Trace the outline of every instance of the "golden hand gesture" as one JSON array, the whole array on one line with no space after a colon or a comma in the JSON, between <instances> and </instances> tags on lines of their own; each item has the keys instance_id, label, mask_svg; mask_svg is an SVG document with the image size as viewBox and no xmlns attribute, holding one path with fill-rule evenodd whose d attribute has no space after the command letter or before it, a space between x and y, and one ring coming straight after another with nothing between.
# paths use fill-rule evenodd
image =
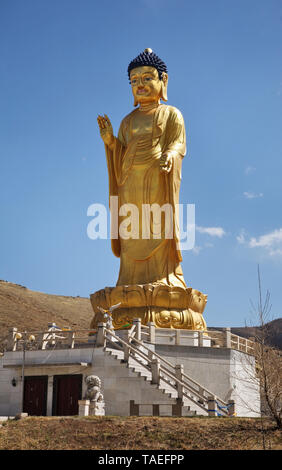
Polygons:
<instances>
[{"instance_id":1,"label":"golden hand gesture","mask_svg":"<svg viewBox=\"0 0 282 470\"><path fill-rule=\"evenodd\" d=\"M107 115L102 116L98 115L97 120L99 126L100 132L101 137L106 145L110 147L111 147L114 141L113 129L110 121Z\"/></svg>"},{"instance_id":2,"label":"golden hand gesture","mask_svg":"<svg viewBox=\"0 0 282 470\"><path fill-rule=\"evenodd\" d=\"M160 169L162 172L169 173L171 170L173 161L172 156L170 153L165 153L161 156L160 161Z\"/></svg>"}]
</instances>

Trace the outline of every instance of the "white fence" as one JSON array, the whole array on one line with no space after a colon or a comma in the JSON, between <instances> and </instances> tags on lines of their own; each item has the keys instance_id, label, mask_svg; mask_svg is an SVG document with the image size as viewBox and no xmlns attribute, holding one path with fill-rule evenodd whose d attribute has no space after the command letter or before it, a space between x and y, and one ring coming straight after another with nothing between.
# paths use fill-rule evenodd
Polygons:
<instances>
[{"instance_id":1,"label":"white fence","mask_svg":"<svg viewBox=\"0 0 282 470\"><path fill-rule=\"evenodd\" d=\"M157 344L182 345L191 345L201 347L206 346L210 347L235 349L251 355L254 355L254 342L247 339L231 333L230 328L226 328L220 331L214 330L201 331L199 330L188 330L157 328L152 322L141 326L141 319L135 319L132 324L136 331L136 338L144 343ZM5 350L10 351L14 351L25 348L28 349L47 349L52 347L61 348L72 348L85 347L96 340L97 330L82 329L80 330L73 330L69 328L59 328L54 324L50 324L48 330L44 331L18 331L17 328L12 328L3 345ZM126 330L114 330L119 335L126 334Z\"/></svg>"}]
</instances>

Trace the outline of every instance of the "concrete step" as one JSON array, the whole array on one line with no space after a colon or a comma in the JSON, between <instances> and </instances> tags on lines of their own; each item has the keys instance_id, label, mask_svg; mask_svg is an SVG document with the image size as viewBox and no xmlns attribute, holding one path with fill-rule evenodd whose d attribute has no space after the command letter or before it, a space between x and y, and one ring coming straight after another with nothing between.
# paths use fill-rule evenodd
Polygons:
<instances>
[{"instance_id":1,"label":"concrete step","mask_svg":"<svg viewBox=\"0 0 282 470\"><path fill-rule=\"evenodd\" d=\"M198 415L197 411L193 411L184 406L182 409L182 416L187 417L189 417L198 416Z\"/></svg>"},{"instance_id":2,"label":"concrete step","mask_svg":"<svg viewBox=\"0 0 282 470\"><path fill-rule=\"evenodd\" d=\"M171 385L163 380L161 379L159 384L152 384L152 373L145 367L142 365L142 361L145 366L148 362L141 358L138 358L138 362L134 357L130 356L127 364L127 367L139 377L144 380L150 383L151 389L157 389L171 401L171 404L176 404L176 400L178 396L178 391L173 387L173 383L171 380ZM182 416L188 416L203 415L205 414L204 409L201 413L201 409L196 406L193 402L190 402L188 398L185 398L181 413L182 413ZM105 351L108 355L116 359L121 365L124 361L124 352L120 350L106 347ZM190 397L196 401L197 401L197 397L195 397L191 392Z\"/></svg>"},{"instance_id":3,"label":"concrete step","mask_svg":"<svg viewBox=\"0 0 282 470\"><path fill-rule=\"evenodd\" d=\"M124 355L123 351L117 349L113 349L107 348L105 350L108 354L119 358L123 358L124 356Z\"/></svg>"},{"instance_id":4,"label":"concrete step","mask_svg":"<svg viewBox=\"0 0 282 470\"><path fill-rule=\"evenodd\" d=\"M147 365L148 363L149 362L141 358L138 358L138 361L133 358L135 357L130 356L129 360L129 364L130 366L133 365L140 370L143 370L142 364ZM119 350L106 349L106 352L110 355L117 359L122 360L124 359L124 352Z\"/></svg>"},{"instance_id":5,"label":"concrete step","mask_svg":"<svg viewBox=\"0 0 282 470\"><path fill-rule=\"evenodd\" d=\"M138 374L139 377L141 377L147 381L151 382L152 378L152 373L148 369L144 367L138 362L134 358L130 357L129 360L128 368L132 371ZM177 398L177 391L171 386L170 386L161 380L160 385L154 384L150 384L154 386L164 393L170 398L174 399ZM118 358L116 359L122 360L125 354L121 351L111 350L106 351L113 357Z\"/></svg>"},{"instance_id":6,"label":"concrete step","mask_svg":"<svg viewBox=\"0 0 282 470\"><path fill-rule=\"evenodd\" d=\"M130 366L129 369L133 372L137 374L141 377L142 377L147 380L150 381L152 380L152 375L149 371L145 371L139 370L132 366Z\"/></svg>"}]
</instances>

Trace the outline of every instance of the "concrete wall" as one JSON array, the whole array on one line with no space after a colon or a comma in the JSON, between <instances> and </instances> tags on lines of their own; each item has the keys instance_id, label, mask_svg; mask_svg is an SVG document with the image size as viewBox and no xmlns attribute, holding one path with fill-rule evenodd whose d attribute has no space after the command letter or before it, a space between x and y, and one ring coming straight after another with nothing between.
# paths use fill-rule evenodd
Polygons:
<instances>
[{"instance_id":1,"label":"concrete wall","mask_svg":"<svg viewBox=\"0 0 282 470\"><path fill-rule=\"evenodd\" d=\"M249 356L246 354L241 353L237 351L233 351L232 360L232 364L230 376L235 385L234 399L240 412L240 416L256 417L260 416L261 403L260 400L260 384L255 372L255 360L253 356Z\"/></svg>"},{"instance_id":2,"label":"concrete wall","mask_svg":"<svg viewBox=\"0 0 282 470\"><path fill-rule=\"evenodd\" d=\"M134 400L138 403L163 404L171 403L170 410L164 405L162 409L164 414L169 414L172 405L175 401L162 393L157 387L146 381L128 368L126 364L122 364L114 358L105 353L102 348L32 351L26 351L25 370L25 376L48 375L47 406L47 415L52 416L53 381L54 375L73 374L83 374L83 385L82 396L85 396L86 388L84 378L90 374L97 375L101 380L105 403L105 415L117 415L128 416L130 412L130 400ZM22 381L21 376L22 352L7 352L0 361L0 416L14 416L21 411L22 397ZM14 377L17 381L17 386L13 387L11 382ZM149 406L147 411L149 415L153 407ZM86 367L79 363L92 363Z\"/></svg>"},{"instance_id":3,"label":"concrete wall","mask_svg":"<svg viewBox=\"0 0 282 470\"><path fill-rule=\"evenodd\" d=\"M53 381L54 375L73 374L80 374L89 375L91 372L91 367L81 366L80 362L86 363L91 361L92 357L92 350L67 350L45 351L26 351L25 369L24 372L25 376L48 376L47 401L47 415L52 415ZM0 360L0 416L14 416L22 411L22 352L7 352ZM17 384L14 388L12 384L12 378L16 379ZM83 381L82 395L84 394L86 385ZM77 364L64 365L62 364L77 362Z\"/></svg>"},{"instance_id":4,"label":"concrete wall","mask_svg":"<svg viewBox=\"0 0 282 470\"><path fill-rule=\"evenodd\" d=\"M259 416L260 411L260 400L259 385L256 379L254 357L239 351L227 348L190 347L181 346L155 345L155 351L173 364L183 364L185 373L198 383L204 386L214 394L218 396L226 402L231 399L235 400L236 404L236 412L238 416L247 416L252 417Z\"/></svg>"},{"instance_id":5,"label":"concrete wall","mask_svg":"<svg viewBox=\"0 0 282 470\"><path fill-rule=\"evenodd\" d=\"M175 401L133 372L126 366L104 352L102 348L90 348L27 351L25 362L25 376L48 375L47 415L52 415L53 380L54 375L71 374L83 374L83 378L88 375L93 374L99 376L102 382L102 390L105 400L105 411L107 415L129 415L129 401L134 400L138 404L155 403L163 403L163 414L169 414L168 408L164 405ZM174 364L183 364L185 373L225 401L232 399L236 401L236 411L238 416L257 416L260 407L259 388L255 380L254 358L233 349L167 345L155 345L156 352ZM13 416L21 411L22 395L22 381L21 376L22 352L7 352L0 360L0 416ZM11 382L14 377L17 382L17 386L13 387ZM83 379L82 397L85 393L86 387ZM82 364L90 364L88 367Z\"/></svg>"},{"instance_id":6,"label":"concrete wall","mask_svg":"<svg viewBox=\"0 0 282 470\"><path fill-rule=\"evenodd\" d=\"M3 358L0 358L0 416L15 416L16 413L20 412L21 394L22 389L19 385L19 377L17 372L13 370L9 369L3 369ZM11 382L14 376L17 381L17 386L13 387Z\"/></svg>"}]
</instances>

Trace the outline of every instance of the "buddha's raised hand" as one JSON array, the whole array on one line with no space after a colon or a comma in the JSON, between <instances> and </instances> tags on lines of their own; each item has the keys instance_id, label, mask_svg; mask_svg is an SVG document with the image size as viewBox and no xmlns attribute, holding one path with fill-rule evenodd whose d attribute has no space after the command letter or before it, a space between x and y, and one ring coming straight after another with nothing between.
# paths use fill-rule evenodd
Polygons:
<instances>
[{"instance_id":1,"label":"buddha's raised hand","mask_svg":"<svg viewBox=\"0 0 282 470\"><path fill-rule=\"evenodd\" d=\"M101 137L106 145L110 147L113 145L114 140L113 129L110 121L107 115L102 116L98 115L97 120L99 126L100 132Z\"/></svg>"}]
</instances>

